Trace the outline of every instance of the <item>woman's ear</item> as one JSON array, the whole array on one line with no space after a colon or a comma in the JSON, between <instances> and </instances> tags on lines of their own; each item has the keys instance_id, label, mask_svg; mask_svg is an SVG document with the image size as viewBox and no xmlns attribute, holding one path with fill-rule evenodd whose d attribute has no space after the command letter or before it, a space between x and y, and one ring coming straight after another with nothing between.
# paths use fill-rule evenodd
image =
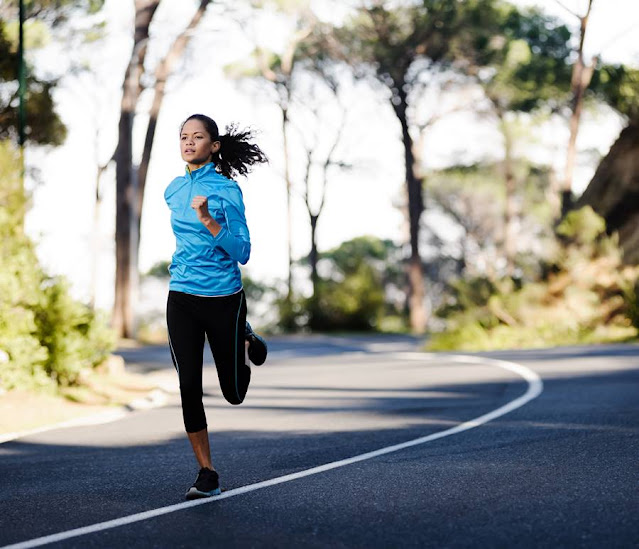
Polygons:
<instances>
[{"instance_id":1,"label":"woman's ear","mask_svg":"<svg viewBox=\"0 0 639 549\"><path fill-rule=\"evenodd\" d=\"M211 146L211 153L214 154L218 152L219 152L221 146L221 142L219 141L214 141Z\"/></svg>"}]
</instances>

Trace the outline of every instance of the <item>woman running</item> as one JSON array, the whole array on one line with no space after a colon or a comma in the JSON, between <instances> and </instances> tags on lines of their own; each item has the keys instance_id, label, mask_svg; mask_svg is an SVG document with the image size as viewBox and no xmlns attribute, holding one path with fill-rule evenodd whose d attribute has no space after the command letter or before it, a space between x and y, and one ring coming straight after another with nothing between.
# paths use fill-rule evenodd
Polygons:
<instances>
[{"instance_id":1,"label":"woman running","mask_svg":"<svg viewBox=\"0 0 639 549\"><path fill-rule=\"evenodd\" d=\"M167 307L168 336L172 359L178 375L185 428L200 468L196 481L186 494L187 500L220 494L219 476L212 464L206 419L203 405L202 372L205 335L210 345L223 395L229 403L236 405L243 403L251 378L249 361L256 365L264 364L267 352L266 342L254 332L246 321L247 307L238 263L246 264L250 255L250 241L241 189L233 178L248 173L252 165L268 161L265 155L253 141L251 131L239 131L235 125L228 126L226 134L220 135L216 122L205 115L193 114L180 127L180 147L182 159L186 162L186 174L171 181L164 196L171 213L171 225L176 238L176 248L169 270L171 274Z\"/></svg>"}]
</instances>

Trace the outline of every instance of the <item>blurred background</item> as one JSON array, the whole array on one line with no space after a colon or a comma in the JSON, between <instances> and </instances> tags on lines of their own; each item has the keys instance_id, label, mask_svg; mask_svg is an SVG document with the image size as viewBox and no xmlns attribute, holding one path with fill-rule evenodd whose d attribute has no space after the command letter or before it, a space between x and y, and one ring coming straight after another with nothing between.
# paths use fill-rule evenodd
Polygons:
<instances>
[{"instance_id":1,"label":"blurred background","mask_svg":"<svg viewBox=\"0 0 639 549\"><path fill-rule=\"evenodd\" d=\"M213 117L222 128L231 123L253 128L270 162L240 181L252 240L252 258L243 271L251 324L265 333L328 332L414 333L432 350L476 350L635 340L639 324L639 4L632 0L414 0L377 1L287 0L4 0L0 1L0 361L1 388L73 386L124 340L165 343L164 313L170 260L175 245L162 192L172 179L184 172L177 141L181 121L197 111Z\"/></svg>"}]
</instances>

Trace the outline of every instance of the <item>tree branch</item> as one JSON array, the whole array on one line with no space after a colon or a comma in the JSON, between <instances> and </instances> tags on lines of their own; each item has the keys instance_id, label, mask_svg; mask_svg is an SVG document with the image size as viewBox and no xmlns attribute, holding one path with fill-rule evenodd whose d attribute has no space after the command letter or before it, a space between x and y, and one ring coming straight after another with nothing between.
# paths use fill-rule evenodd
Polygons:
<instances>
[{"instance_id":1,"label":"tree branch","mask_svg":"<svg viewBox=\"0 0 639 549\"><path fill-rule=\"evenodd\" d=\"M569 8L560 0L555 0L556 3L565 10L575 17L581 20L582 18L583 17ZM590 5L592 4L592 0L589 0L589 6L588 11L590 11Z\"/></svg>"}]
</instances>

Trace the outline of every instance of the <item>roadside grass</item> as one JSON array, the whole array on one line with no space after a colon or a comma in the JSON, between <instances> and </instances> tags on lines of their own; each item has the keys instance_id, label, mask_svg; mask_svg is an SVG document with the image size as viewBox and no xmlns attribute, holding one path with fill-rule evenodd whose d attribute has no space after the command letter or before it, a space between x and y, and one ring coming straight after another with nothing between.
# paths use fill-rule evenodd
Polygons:
<instances>
[{"instance_id":1,"label":"roadside grass","mask_svg":"<svg viewBox=\"0 0 639 549\"><path fill-rule=\"evenodd\" d=\"M100 367L82 373L81 381L78 385L43 391L16 389L0 394L0 435L27 431L53 425L110 411L147 397L158 388L154 380L148 376L127 372L120 357L112 356Z\"/></svg>"}]
</instances>

